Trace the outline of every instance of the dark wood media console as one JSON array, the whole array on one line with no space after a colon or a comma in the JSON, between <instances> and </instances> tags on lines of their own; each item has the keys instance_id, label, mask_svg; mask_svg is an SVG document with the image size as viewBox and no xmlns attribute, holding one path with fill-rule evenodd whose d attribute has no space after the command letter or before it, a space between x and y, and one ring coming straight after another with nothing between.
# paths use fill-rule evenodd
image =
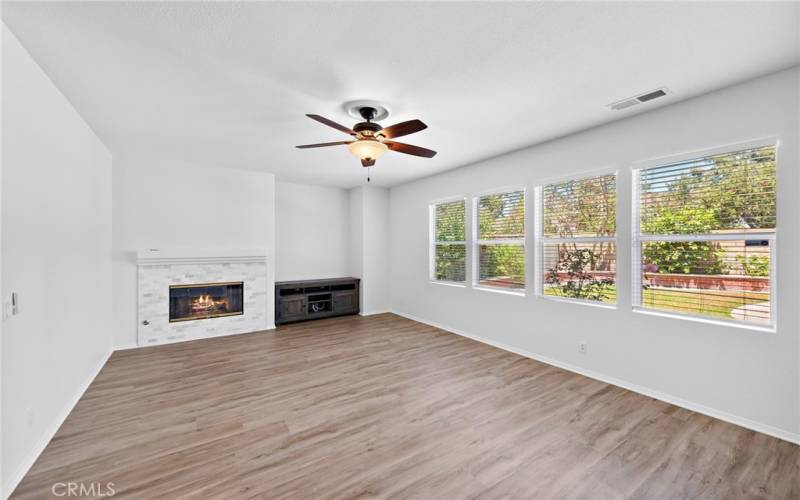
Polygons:
<instances>
[{"instance_id":1,"label":"dark wood media console","mask_svg":"<svg viewBox=\"0 0 800 500\"><path fill-rule=\"evenodd\" d=\"M359 278L334 278L327 279L275 282L275 302L276 325L300 321L350 314L357 314L359 310Z\"/></svg>"}]
</instances>

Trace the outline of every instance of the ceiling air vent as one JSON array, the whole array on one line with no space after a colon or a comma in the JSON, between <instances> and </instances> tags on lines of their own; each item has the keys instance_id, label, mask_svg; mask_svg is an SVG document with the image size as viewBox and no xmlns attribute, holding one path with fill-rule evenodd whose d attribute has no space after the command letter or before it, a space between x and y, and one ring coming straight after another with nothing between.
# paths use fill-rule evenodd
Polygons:
<instances>
[{"instance_id":1,"label":"ceiling air vent","mask_svg":"<svg viewBox=\"0 0 800 500\"><path fill-rule=\"evenodd\" d=\"M668 89L663 87L636 96L617 101L607 106L614 110L620 110L628 108L638 104L646 102L665 96L669 93Z\"/></svg>"}]
</instances>

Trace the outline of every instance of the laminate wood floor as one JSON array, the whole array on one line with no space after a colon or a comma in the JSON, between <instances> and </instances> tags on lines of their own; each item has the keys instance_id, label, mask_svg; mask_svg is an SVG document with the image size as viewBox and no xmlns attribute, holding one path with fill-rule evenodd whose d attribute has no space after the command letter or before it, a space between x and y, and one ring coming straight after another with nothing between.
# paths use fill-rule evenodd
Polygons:
<instances>
[{"instance_id":1,"label":"laminate wood floor","mask_svg":"<svg viewBox=\"0 0 800 500\"><path fill-rule=\"evenodd\" d=\"M54 482L113 483L117 498L400 498L685 499L800 499L800 447L390 314L362 318L353 316L285 326L274 331L115 352L11 498L48 498Z\"/></svg>"}]
</instances>

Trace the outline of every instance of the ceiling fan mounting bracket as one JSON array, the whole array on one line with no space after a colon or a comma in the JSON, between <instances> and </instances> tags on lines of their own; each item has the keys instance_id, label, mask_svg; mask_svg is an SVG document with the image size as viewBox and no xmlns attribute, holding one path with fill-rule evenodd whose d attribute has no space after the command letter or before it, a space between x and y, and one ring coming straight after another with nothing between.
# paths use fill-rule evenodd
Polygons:
<instances>
[{"instance_id":1,"label":"ceiling fan mounting bracket","mask_svg":"<svg viewBox=\"0 0 800 500\"><path fill-rule=\"evenodd\" d=\"M353 118L359 120L367 120L367 117L363 113L370 112L369 107L374 111L374 116L368 119L371 121L378 121L383 120L389 117L391 112L390 108L384 103L373 100L357 100L353 101L349 101L343 105L344 110Z\"/></svg>"},{"instance_id":2,"label":"ceiling fan mounting bracket","mask_svg":"<svg viewBox=\"0 0 800 500\"><path fill-rule=\"evenodd\" d=\"M368 122L375 119L377 115L377 109L372 107L366 106L358 109L361 116Z\"/></svg>"}]
</instances>

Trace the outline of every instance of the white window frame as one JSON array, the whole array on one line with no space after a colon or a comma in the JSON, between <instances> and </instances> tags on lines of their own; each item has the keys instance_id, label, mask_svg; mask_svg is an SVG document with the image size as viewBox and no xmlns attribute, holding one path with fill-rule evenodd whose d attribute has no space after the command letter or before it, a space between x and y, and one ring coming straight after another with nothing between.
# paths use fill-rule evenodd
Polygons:
<instances>
[{"instance_id":1,"label":"white window frame","mask_svg":"<svg viewBox=\"0 0 800 500\"><path fill-rule=\"evenodd\" d=\"M436 200L429 202L429 280L431 283L457 287L466 287L468 282L467 269L467 264L469 257L468 253L469 247L466 240L462 241L436 241L436 208L438 205L460 201L464 201L464 231L465 239L467 236L467 219L469 207L466 196L455 196ZM465 277L464 281L459 281L439 280L435 278L436 262L436 247L440 245L452 245L459 244L464 245L465 251L465 258L464 267Z\"/></svg>"},{"instance_id":2,"label":"white window frame","mask_svg":"<svg viewBox=\"0 0 800 500\"><path fill-rule=\"evenodd\" d=\"M682 319L774 333L777 325L777 288L776 243L778 230L777 223L774 231L768 232L729 233L719 234L683 234L643 235L640 231L641 218L640 207L640 176L642 170L695 159L745 150L771 146L775 147L776 165L776 176L778 167L780 141L775 136L751 141L730 144L702 150L694 151L637 162L631 166L632 209L631 226L631 290L632 308L634 312L657 316ZM768 240L770 249L770 322L766 325L747 322L743 320L720 318L707 315L680 312L646 307L642 305L642 243L650 241L662 242L667 241L710 241L755 240Z\"/></svg>"},{"instance_id":3,"label":"white window frame","mask_svg":"<svg viewBox=\"0 0 800 500\"><path fill-rule=\"evenodd\" d=\"M567 176L544 180L535 187L535 206L537 210L535 221L535 243L536 251L535 274L535 294L537 298L560 302L574 303L607 309L616 309L619 302L619 289L617 278L619 268L618 255L618 248L619 230L618 223L614 237L580 237L570 238L546 237L543 232L544 218L544 203L543 190L545 186L571 181L577 181L612 175L615 177L615 195L617 199L615 218L618 222L619 206L618 188L619 182L618 169L602 169L600 170L586 171ZM595 243L598 242L615 243L615 282L616 296L614 304L584 299L546 295L544 291L544 249L546 244L579 243Z\"/></svg>"},{"instance_id":4,"label":"white window frame","mask_svg":"<svg viewBox=\"0 0 800 500\"><path fill-rule=\"evenodd\" d=\"M528 236L528 221L527 188L523 185L513 185L476 193L472 199L472 207L471 248L472 260L471 271L472 277L471 284L474 289L524 296L528 287L528 265L526 240ZM479 220L480 198L487 196L509 193L523 191L523 204L525 212L525 219L523 225L525 233L522 239L479 240ZM513 289L480 284L480 245L500 245L498 244L513 245L518 245L522 247L523 253L523 263L525 270L525 288Z\"/></svg>"}]
</instances>

